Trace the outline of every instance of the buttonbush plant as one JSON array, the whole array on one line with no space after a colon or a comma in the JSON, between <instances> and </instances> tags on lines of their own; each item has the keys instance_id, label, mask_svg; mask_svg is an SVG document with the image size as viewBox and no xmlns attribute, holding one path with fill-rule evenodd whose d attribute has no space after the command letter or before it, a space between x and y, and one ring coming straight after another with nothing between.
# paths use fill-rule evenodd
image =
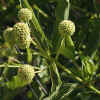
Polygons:
<instances>
[{"instance_id":1,"label":"buttonbush plant","mask_svg":"<svg viewBox=\"0 0 100 100\"><path fill-rule=\"evenodd\" d=\"M0 100L18 100L16 99L23 100L99 100L100 98L100 39L100 4L99 0L8 0L10 1L5 0L1 0L0 3Z\"/></svg>"}]
</instances>

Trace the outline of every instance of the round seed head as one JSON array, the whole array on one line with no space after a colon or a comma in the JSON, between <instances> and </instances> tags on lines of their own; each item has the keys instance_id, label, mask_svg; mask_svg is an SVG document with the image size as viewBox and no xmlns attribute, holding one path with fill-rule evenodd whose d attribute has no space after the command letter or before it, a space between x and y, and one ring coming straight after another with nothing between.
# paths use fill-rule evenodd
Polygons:
<instances>
[{"instance_id":1,"label":"round seed head","mask_svg":"<svg viewBox=\"0 0 100 100\"><path fill-rule=\"evenodd\" d=\"M30 30L27 24L23 22L18 22L20 23L16 23L13 28L14 32L18 35L23 33L24 34L30 34Z\"/></svg>"},{"instance_id":2,"label":"round seed head","mask_svg":"<svg viewBox=\"0 0 100 100\"><path fill-rule=\"evenodd\" d=\"M21 80L27 83L27 84L31 83L33 78L35 77L35 73L33 72L35 72L33 66L27 64L23 64L25 65L20 66L18 70L18 74Z\"/></svg>"},{"instance_id":3,"label":"round seed head","mask_svg":"<svg viewBox=\"0 0 100 100\"><path fill-rule=\"evenodd\" d=\"M31 38L30 34L30 30L27 24L26 24L22 22L15 24L13 29L15 34L16 34L16 43L20 49L24 49L29 47L30 46Z\"/></svg>"},{"instance_id":4,"label":"round seed head","mask_svg":"<svg viewBox=\"0 0 100 100\"><path fill-rule=\"evenodd\" d=\"M17 43L16 41L17 46L21 49L29 48L31 42L31 38L30 34L26 34L26 35L21 34L18 38Z\"/></svg>"},{"instance_id":5,"label":"round seed head","mask_svg":"<svg viewBox=\"0 0 100 100\"><path fill-rule=\"evenodd\" d=\"M13 46L15 43L15 39L16 37L14 33L13 32L13 28L12 27L8 27L8 28L4 30L3 36L6 42L11 45Z\"/></svg>"},{"instance_id":6,"label":"round seed head","mask_svg":"<svg viewBox=\"0 0 100 100\"><path fill-rule=\"evenodd\" d=\"M23 9L20 9L18 13L18 18L19 16L20 21L22 21L26 22L32 19L32 11L30 9L26 8L21 8Z\"/></svg>"},{"instance_id":7,"label":"round seed head","mask_svg":"<svg viewBox=\"0 0 100 100\"><path fill-rule=\"evenodd\" d=\"M60 22L58 28L59 33L63 34L67 34L71 36L74 34L75 30L75 25L72 21L68 20L64 20Z\"/></svg>"}]
</instances>

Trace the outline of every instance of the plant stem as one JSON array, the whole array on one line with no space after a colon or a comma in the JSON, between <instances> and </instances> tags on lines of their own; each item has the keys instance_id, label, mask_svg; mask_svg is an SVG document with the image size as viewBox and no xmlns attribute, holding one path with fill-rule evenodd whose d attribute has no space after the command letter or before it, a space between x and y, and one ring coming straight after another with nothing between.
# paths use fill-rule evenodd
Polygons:
<instances>
[{"instance_id":1,"label":"plant stem","mask_svg":"<svg viewBox=\"0 0 100 100\"><path fill-rule=\"evenodd\" d=\"M51 66L49 66L50 76L52 84L51 91L52 92L55 88L55 82L53 78L53 72Z\"/></svg>"},{"instance_id":2,"label":"plant stem","mask_svg":"<svg viewBox=\"0 0 100 100\"><path fill-rule=\"evenodd\" d=\"M94 92L100 95L100 90L96 89L93 85L89 85L88 88L89 88L94 91L96 91Z\"/></svg>"},{"instance_id":3,"label":"plant stem","mask_svg":"<svg viewBox=\"0 0 100 100\"><path fill-rule=\"evenodd\" d=\"M31 49L29 48L25 49L27 50L27 61L30 65L32 61L32 56Z\"/></svg>"},{"instance_id":4,"label":"plant stem","mask_svg":"<svg viewBox=\"0 0 100 100\"><path fill-rule=\"evenodd\" d=\"M57 65L66 72L74 78L80 82L83 82L83 80L79 77L75 75L68 69L64 66L57 62Z\"/></svg>"},{"instance_id":5,"label":"plant stem","mask_svg":"<svg viewBox=\"0 0 100 100\"><path fill-rule=\"evenodd\" d=\"M0 67L18 67L20 66L12 65L2 64L4 65L0 65Z\"/></svg>"},{"instance_id":6,"label":"plant stem","mask_svg":"<svg viewBox=\"0 0 100 100\"><path fill-rule=\"evenodd\" d=\"M36 71L33 73L40 73L46 70L44 69L42 70Z\"/></svg>"},{"instance_id":7,"label":"plant stem","mask_svg":"<svg viewBox=\"0 0 100 100\"><path fill-rule=\"evenodd\" d=\"M35 46L37 46L37 43L35 41L31 40L32 44Z\"/></svg>"},{"instance_id":8,"label":"plant stem","mask_svg":"<svg viewBox=\"0 0 100 100\"><path fill-rule=\"evenodd\" d=\"M35 4L33 6L40 14L41 12L41 16L42 15L46 18L50 17L42 10Z\"/></svg>"}]
</instances>

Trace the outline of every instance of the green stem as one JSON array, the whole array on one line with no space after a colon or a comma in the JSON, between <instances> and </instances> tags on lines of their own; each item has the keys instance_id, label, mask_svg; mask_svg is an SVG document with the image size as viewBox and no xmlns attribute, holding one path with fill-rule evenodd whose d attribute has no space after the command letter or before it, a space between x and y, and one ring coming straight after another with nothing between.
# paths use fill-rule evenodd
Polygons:
<instances>
[{"instance_id":1,"label":"green stem","mask_svg":"<svg viewBox=\"0 0 100 100\"><path fill-rule=\"evenodd\" d=\"M80 82L83 82L83 80L79 77L75 75L68 69L64 66L57 62L57 65L66 72L74 78Z\"/></svg>"},{"instance_id":2,"label":"green stem","mask_svg":"<svg viewBox=\"0 0 100 100\"><path fill-rule=\"evenodd\" d=\"M52 63L52 67L57 76L58 80L58 83L61 84L62 84L62 83L59 72L57 66L55 62L50 62Z\"/></svg>"},{"instance_id":3,"label":"green stem","mask_svg":"<svg viewBox=\"0 0 100 100\"><path fill-rule=\"evenodd\" d=\"M14 67L12 68L16 67L15 68L20 66L12 65L2 64L4 65L0 65L0 68L5 67Z\"/></svg>"},{"instance_id":4,"label":"green stem","mask_svg":"<svg viewBox=\"0 0 100 100\"><path fill-rule=\"evenodd\" d=\"M50 76L52 84L51 91L51 92L55 89L56 85L55 87L55 82L53 78L53 73L52 68L53 67L49 66Z\"/></svg>"},{"instance_id":5,"label":"green stem","mask_svg":"<svg viewBox=\"0 0 100 100\"><path fill-rule=\"evenodd\" d=\"M50 17L42 10L35 4L32 6L42 15L46 18Z\"/></svg>"},{"instance_id":6,"label":"green stem","mask_svg":"<svg viewBox=\"0 0 100 100\"><path fill-rule=\"evenodd\" d=\"M97 89L92 85L87 86L92 90L96 92L95 93L99 94L100 96L100 90Z\"/></svg>"},{"instance_id":7,"label":"green stem","mask_svg":"<svg viewBox=\"0 0 100 100\"><path fill-rule=\"evenodd\" d=\"M35 41L31 40L32 44L35 46L37 46L37 43Z\"/></svg>"},{"instance_id":8,"label":"green stem","mask_svg":"<svg viewBox=\"0 0 100 100\"><path fill-rule=\"evenodd\" d=\"M55 59L57 60L60 54L60 51L62 47L64 44L65 38L63 36L63 39L61 41L60 46L56 52L56 56Z\"/></svg>"},{"instance_id":9,"label":"green stem","mask_svg":"<svg viewBox=\"0 0 100 100\"><path fill-rule=\"evenodd\" d=\"M28 64L31 64L32 60L32 54L30 48L25 49L27 50L27 60Z\"/></svg>"},{"instance_id":10,"label":"green stem","mask_svg":"<svg viewBox=\"0 0 100 100\"><path fill-rule=\"evenodd\" d=\"M46 13L35 4L33 5L34 9L35 9L43 16L49 21L53 22L55 20L53 18Z\"/></svg>"}]
</instances>

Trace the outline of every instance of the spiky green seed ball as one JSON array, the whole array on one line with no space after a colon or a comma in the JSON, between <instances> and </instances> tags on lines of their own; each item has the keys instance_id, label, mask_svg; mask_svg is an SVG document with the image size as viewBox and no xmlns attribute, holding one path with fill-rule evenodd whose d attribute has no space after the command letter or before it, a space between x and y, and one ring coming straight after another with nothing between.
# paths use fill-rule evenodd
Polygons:
<instances>
[{"instance_id":1,"label":"spiky green seed ball","mask_svg":"<svg viewBox=\"0 0 100 100\"><path fill-rule=\"evenodd\" d=\"M18 13L18 18L19 16L20 21L22 21L26 22L32 19L32 11L30 9L26 8L21 8L23 9L20 9Z\"/></svg>"},{"instance_id":2,"label":"spiky green seed ball","mask_svg":"<svg viewBox=\"0 0 100 100\"><path fill-rule=\"evenodd\" d=\"M60 22L58 28L59 33L63 34L67 34L71 36L74 34L75 30L75 25L72 21L68 20L64 20Z\"/></svg>"},{"instance_id":3,"label":"spiky green seed ball","mask_svg":"<svg viewBox=\"0 0 100 100\"><path fill-rule=\"evenodd\" d=\"M18 38L17 43L16 41L17 46L21 49L29 48L31 41L31 39L30 34L26 35L21 34Z\"/></svg>"},{"instance_id":4,"label":"spiky green seed ball","mask_svg":"<svg viewBox=\"0 0 100 100\"><path fill-rule=\"evenodd\" d=\"M4 30L3 36L5 40L9 45L13 46L15 43L15 39L16 37L14 33L13 32L13 28L12 27L8 27L8 28Z\"/></svg>"},{"instance_id":5,"label":"spiky green seed ball","mask_svg":"<svg viewBox=\"0 0 100 100\"><path fill-rule=\"evenodd\" d=\"M14 34L16 34L16 43L20 49L24 49L29 47L30 46L31 38L30 34L30 30L27 24L22 22L18 22L20 23L16 23L13 28Z\"/></svg>"},{"instance_id":6,"label":"spiky green seed ball","mask_svg":"<svg viewBox=\"0 0 100 100\"><path fill-rule=\"evenodd\" d=\"M28 84L32 82L32 80L35 76L35 71L33 67L33 66L27 64L23 64L25 65L20 66L18 70L18 75L22 81L26 82Z\"/></svg>"},{"instance_id":7,"label":"spiky green seed ball","mask_svg":"<svg viewBox=\"0 0 100 100\"><path fill-rule=\"evenodd\" d=\"M20 23L16 23L13 28L14 32L16 32L16 34L21 34L22 33L26 34L30 34L30 30L28 24L27 24L23 22L18 22Z\"/></svg>"}]
</instances>

